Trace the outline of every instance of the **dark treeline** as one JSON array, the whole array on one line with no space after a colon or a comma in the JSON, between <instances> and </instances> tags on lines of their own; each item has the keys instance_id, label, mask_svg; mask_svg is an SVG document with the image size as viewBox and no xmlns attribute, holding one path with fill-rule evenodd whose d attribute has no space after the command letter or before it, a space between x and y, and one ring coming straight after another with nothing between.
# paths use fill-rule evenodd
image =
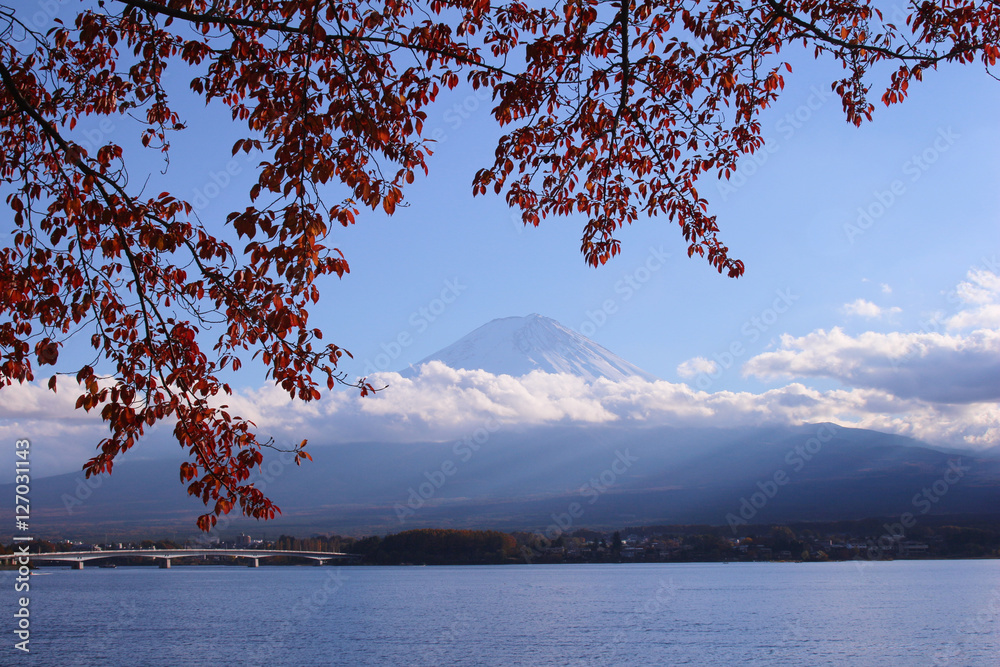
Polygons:
<instances>
[{"instance_id":1,"label":"dark treeline","mask_svg":"<svg viewBox=\"0 0 1000 667\"><path fill-rule=\"evenodd\" d=\"M518 555L518 544L513 536L497 531L430 529L419 529L383 536L370 536L357 539L338 536L320 536L304 539L282 536L277 540L276 549L342 552L357 554L363 564L497 564L507 562Z\"/></svg>"}]
</instances>

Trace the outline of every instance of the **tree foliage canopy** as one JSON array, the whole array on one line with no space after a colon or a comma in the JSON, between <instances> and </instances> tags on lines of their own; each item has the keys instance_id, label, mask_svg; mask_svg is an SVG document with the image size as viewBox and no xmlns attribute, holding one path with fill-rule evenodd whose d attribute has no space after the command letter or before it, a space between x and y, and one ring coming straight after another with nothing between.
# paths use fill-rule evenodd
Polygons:
<instances>
[{"instance_id":1,"label":"tree foliage canopy","mask_svg":"<svg viewBox=\"0 0 1000 667\"><path fill-rule=\"evenodd\" d=\"M88 475L104 472L153 425L167 419L189 457L179 471L190 492L211 507L198 521L204 530L237 505L248 516L271 518L278 508L246 480L263 456L251 422L228 413L219 399L231 390L219 377L251 354L267 365L269 377L292 396L309 402L347 378L337 366L345 352L309 326L309 309L319 301L318 278L348 273L347 260L326 242L335 225L351 225L365 208L394 212L417 175L426 174L433 143L421 134L427 110L442 91L464 84L491 91L495 120L506 129L492 160L473 177L474 194L498 193L532 225L557 214L584 220L581 249L587 262L598 267L620 251L616 231L643 216L664 216L680 227L690 254L702 256L720 272L736 278L745 270L720 239L717 223L696 186L701 176L729 178L741 156L762 148L760 114L777 99L792 68L787 54L814 56L843 64L843 77L831 83L851 124L871 119L877 94L886 105L904 100L910 83L943 62L996 64L1000 4L967 0L911 3L904 20L894 23L867 0L558 0L550 5L513 0L82 0L74 19L36 30L23 9L0 5L0 185L13 220L11 235L0 251L0 386L33 380L43 365L53 365L79 383L78 409L99 410L111 431L85 469ZM87 116L132 117L143 147L170 156L170 138L198 119L163 81L167 68L182 75L191 95L228 108L241 137L230 149L260 158L246 208L203 222L189 203L169 191L153 195L127 177L131 157L114 141L86 149L76 125ZM60 367L59 354L69 335L88 332L96 361L70 370ZM239 237L240 248L226 241L224 222ZM363 378L355 384L363 394L373 389Z\"/></svg>"}]
</instances>

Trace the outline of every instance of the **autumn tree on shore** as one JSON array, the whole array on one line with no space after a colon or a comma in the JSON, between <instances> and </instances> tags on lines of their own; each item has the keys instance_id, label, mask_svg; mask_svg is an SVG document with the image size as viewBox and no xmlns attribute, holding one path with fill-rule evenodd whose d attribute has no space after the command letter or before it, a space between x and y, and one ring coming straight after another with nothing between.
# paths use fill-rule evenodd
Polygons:
<instances>
[{"instance_id":1,"label":"autumn tree on shore","mask_svg":"<svg viewBox=\"0 0 1000 667\"><path fill-rule=\"evenodd\" d=\"M530 226L551 215L582 220L581 250L587 262L598 267L619 252L616 230L643 217L663 216L680 228L689 250L729 277L740 276L745 266L730 254L697 184L701 176L729 178L741 156L762 148L759 114L776 100L793 68L785 55L802 51L843 64L843 77L829 84L840 98L847 121L856 125L870 119L876 103L902 102L910 84L943 62L980 63L989 71L996 63L1000 8L995 2L956 1L911 3L904 22L891 23L868 0L667 0L635 1L561 0L549 7L513 0L210 0L82 0L71 19L37 31L20 6L0 5L0 185L8 211L6 240L0 248L0 386L30 381L51 365L50 389L79 391L77 408L99 411L110 431L85 469L88 475L110 472L117 456L137 444L148 427L166 421L189 456L180 469L181 480L210 507L198 522L206 530L234 507L255 518L272 518L278 508L247 480L270 442L258 440L251 423L221 407L230 389L219 377L251 355L266 364L268 378L295 398L310 402L340 382L371 392L367 381L349 379L338 366L346 353L309 324L309 308L319 302L318 279L348 272L348 261L327 241L333 227L353 224L366 208L393 213L413 179L425 175L432 142L421 134L426 111L441 91L462 84L491 91L495 119L507 132L472 181L475 194L501 194ZM153 194L127 172L135 157L114 141L85 148L77 124L87 117L133 118L141 146L169 158L171 137L199 122L192 104L163 84L167 68L185 78L189 97L228 109L242 136L232 145L211 147L222 153L247 153L259 163L244 206L221 219L200 220L191 204L169 191ZM69 336L87 334L96 360L70 369L59 355ZM886 63L887 80L873 81L873 66ZM239 247L227 242L226 226L240 239Z\"/></svg>"}]
</instances>

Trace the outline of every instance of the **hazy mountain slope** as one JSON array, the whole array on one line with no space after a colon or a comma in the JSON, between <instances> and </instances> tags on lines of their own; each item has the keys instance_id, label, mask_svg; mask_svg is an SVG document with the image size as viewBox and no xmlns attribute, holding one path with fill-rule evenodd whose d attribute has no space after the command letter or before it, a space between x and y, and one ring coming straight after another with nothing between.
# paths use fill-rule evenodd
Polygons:
<instances>
[{"instance_id":1,"label":"hazy mountain slope","mask_svg":"<svg viewBox=\"0 0 1000 667\"><path fill-rule=\"evenodd\" d=\"M745 500L764 504L752 508L754 521L835 520L920 513L925 505L929 514L982 514L1000 510L1000 461L936 450L906 438L869 431L812 425L747 429L697 429L549 428L496 433L475 452L460 443L362 443L312 447L314 462L298 467L269 462L260 481L285 512L279 520L265 523L237 522L232 529L277 532L393 532L421 526L543 529L577 502L583 514L573 519L575 527L671 523L725 524L729 515L739 516ZM115 473L78 504L65 501L79 493L79 474L35 480L32 487L33 527L61 535L91 529L101 532L178 530L193 535L193 518L204 509L177 483L176 463L138 462L116 466ZM964 471L936 502L915 504L913 498L933 486L960 457ZM820 431L826 442L813 439Z\"/></svg>"}]
</instances>

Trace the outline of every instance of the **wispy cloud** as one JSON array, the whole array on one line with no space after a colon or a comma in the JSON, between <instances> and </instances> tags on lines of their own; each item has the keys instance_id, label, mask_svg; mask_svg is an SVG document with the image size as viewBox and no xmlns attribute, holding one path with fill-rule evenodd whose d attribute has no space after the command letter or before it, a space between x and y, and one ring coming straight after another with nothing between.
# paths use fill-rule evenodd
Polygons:
<instances>
[{"instance_id":1,"label":"wispy cloud","mask_svg":"<svg viewBox=\"0 0 1000 667\"><path fill-rule=\"evenodd\" d=\"M716 362L699 356L685 361L678 365L677 370L678 375L683 378L688 379L696 377L700 374L710 375L717 372L718 366Z\"/></svg>"},{"instance_id":2,"label":"wispy cloud","mask_svg":"<svg viewBox=\"0 0 1000 667\"><path fill-rule=\"evenodd\" d=\"M982 327L995 329L1000 328L1000 276L990 271L982 269L974 269L968 273L968 280L958 284L955 294L965 307L947 320L948 329L965 329Z\"/></svg>"},{"instance_id":3,"label":"wispy cloud","mask_svg":"<svg viewBox=\"0 0 1000 667\"><path fill-rule=\"evenodd\" d=\"M872 302L859 298L853 302L846 304L842 307L842 311L849 316L857 316L872 319L899 313L901 309L897 307L883 308Z\"/></svg>"}]
</instances>

